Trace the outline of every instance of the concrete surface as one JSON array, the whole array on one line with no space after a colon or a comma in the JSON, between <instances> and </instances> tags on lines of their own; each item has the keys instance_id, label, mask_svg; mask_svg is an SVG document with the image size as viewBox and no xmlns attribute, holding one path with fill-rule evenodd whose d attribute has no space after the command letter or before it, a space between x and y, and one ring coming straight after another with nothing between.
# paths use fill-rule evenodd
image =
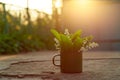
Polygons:
<instances>
[{"instance_id":1,"label":"concrete surface","mask_svg":"<svg viewBox=\"0 0 120 80\"><path fill-rule=\"evenodd\" d=\"M52 51L42 51L40 52L25 53L14 55L7 55L5 56L1 55L0 58L0 80L120 80L120 52L114 51L115 52L107 51L101 52L103 51L97 52L84 52L83 55L83 73L79 73L69 74L62 73L60 72L60 68L53 65L52 62L52 58L54 55L59 53L60 52ZM59 60L58 63L59 65Z\"/></svg>"}]
</instances>

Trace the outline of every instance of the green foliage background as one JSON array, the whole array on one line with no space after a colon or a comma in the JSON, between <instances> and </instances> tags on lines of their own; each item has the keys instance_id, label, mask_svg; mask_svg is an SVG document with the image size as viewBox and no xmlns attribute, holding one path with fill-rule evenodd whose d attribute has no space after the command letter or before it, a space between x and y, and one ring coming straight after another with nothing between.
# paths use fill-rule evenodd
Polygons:
<instances>
[{"instance_id":1,"label":"green foliage background","mask_svg":"<svg viewBox=\"0 0 120 80\"><path fill-rule=\"evenodd\" d=\"M34 51L45 50L50 50L54 48L53 42L53 38L51 34L50 30L53 26L53 23L52 18L51 20L47 14L43 14L45 15L43 18L39 17L34 21L32 21L31 20L30 25L25 25L27 24L21 23L20 15L19 17L17 17L14 15L10 14L10 12L8 11L6 11L7 24L6 24L4 15L3 11L0 10L0 54L10 54L24 52ZM7 26L8 28L5 27Z\"/></svg>"}]
</instances>

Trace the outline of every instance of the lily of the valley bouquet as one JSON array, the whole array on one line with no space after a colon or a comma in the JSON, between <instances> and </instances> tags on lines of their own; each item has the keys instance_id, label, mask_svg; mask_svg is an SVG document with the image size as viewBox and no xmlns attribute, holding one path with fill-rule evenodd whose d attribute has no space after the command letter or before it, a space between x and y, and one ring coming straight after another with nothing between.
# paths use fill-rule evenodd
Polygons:
<instances>
[{"instance_id":1,"label":"lily of the valley bouquet","mask_svg":"<svg viewBox=\"0 0 120 80\"><path fill-rule=\"evenodd\" d=\"M64 33L61 33L54 29L51 30L51 31L55 37L55 39L54 37L56 49L61 50L59 51L72 52L80 52L88 50L98 46L98 44L97 43L92 41L93 39L93 37L91 36L82 37L82 32L83 31L79 30L74 33L69 33L68 28L67 30L66 28Z\"/></svg>"}]
</instances>

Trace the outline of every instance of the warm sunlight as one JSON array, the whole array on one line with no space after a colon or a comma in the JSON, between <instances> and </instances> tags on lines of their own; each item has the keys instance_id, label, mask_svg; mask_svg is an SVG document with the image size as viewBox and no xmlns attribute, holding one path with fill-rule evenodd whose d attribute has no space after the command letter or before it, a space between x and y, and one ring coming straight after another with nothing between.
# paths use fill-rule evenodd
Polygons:
<instances>
[{"instance_id":1,"label":"warm sunlight","mask_svg":"<svg viewBox=\"0 0 120 80\"><path fill-rule=\"evenodd\" d=\"M56 0L55 7L58 8L62 7L62 2L61 4L62 0Z\"/></svg>"},{"instance_id":2,"label":"warm sunlight","mask_svg":"<svg viewBox=\"0 0 120 80\"><path fill-rule=\"evenodd\" d=\"M118 30L117 27L119 27L120 23L119 24L120 16L119 18L120 9L119 11L120 5L120 4L116 2L113 3L106 0L105 1L97 0L66 0L66 3L64 3L63 14L63 18L65 25L69 25L71 26L67 26L72 30L75 30L80 29L84 30L88 34L93 33L91 34L95 35L96 40L97 39L101 39L99 38L103 39L103 37L102 35L106 36L104 38L104 39L111 38L109 37L113 35L114 34L118 34L116 30L115 32L115 26L117 31ZM110 32L108 32L108 31L109 28L109 31L112 31ZM115 37L119 37L117 36L119 35L115 36Z\"/></svg>"},{"instance_id":3,"label":"warm sunlight","mask_svg":"<svg viewBox=\"0 0 120 80\"><path fill-rule=\"evenodd\" d=\"M86 5L91 1L87 0L79 0L78 4L79 3L81 5Z\"/></svg>"},{"instance_id":4,"label":"warm sunlight","mask_svg":"<svg viewBox=\"0 0 120 80\"><path fill-rule=\"evenodd\" d=\"M32 9L36 9L47 13L50 14L52 14L52 0L28 0L28 7ZM3 3L11 4L21 7L27 7L27 0L0 0L0 2L5 2Z\"/></svg>"},{"instance_id":5,"label":"warm sunlight","mask_svg":"<svg viewBox=\"0 0 120 80\"><path fill-rule=\"evenodd\" d=\"M52 14L52 0L29 0L29 4L28 2L29 7L33 9L37 9L44 12L51 14Z\"/></svg>"}]
</instances>

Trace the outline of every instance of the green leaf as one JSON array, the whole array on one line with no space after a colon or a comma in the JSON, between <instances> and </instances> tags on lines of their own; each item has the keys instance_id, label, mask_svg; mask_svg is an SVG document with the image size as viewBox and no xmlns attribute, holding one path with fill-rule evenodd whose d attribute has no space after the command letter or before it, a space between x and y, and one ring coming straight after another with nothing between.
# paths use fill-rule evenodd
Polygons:
<instances>
[{"instance_id":1,"label":"green leaf","mask_svg":"<svg viewBox=\"0 0 120 80\"><path fill-rule=\"evenodd\" d=\"M60 33L58 33L55 29L51 29L52 34L60 41L61 41Z\"/></svg>"},{"instance_id":2,"label":"green leaf","mask_svg":"<svg viewBox=\"0 0 120 80\"><path fill-rule=\"evenodd\" d=\"M83 45L83 38L77 37L74 42L73 45L74 50L78 51Z\"/></svg>"},{"instance_id":3,"label":"green leaf","mask_svg":"<svg viewBox=\"0 0 120 80\"><path fill-rule=\"evenodd\" d=\"M91 41L93 38L93 36L88 36L83 38L86 39L84 40Z\"/></svg>"},{"instance_id":4,"label":"green leaf","mask_svg":"<svg viewBox=\"0 0 120 80\"><path fill-rule=\"evenodd\" d=\"M61 43L60 41L61 46L61 50L67 51L65 50L71 50L72 46L72 42L71 39L67 38L69 37L63 34L59 35L61 36Z\"/></svg>"},{"instance_id":5,"label":"green leaf","mask_svg":"<svg viewBox=\"0 0 120 80\"><path fill-rule=\"evenodd\" d=\"M71 39L73 42L76 38L81 36L82 31L80 30L76 31L71 37Z\"/></svg>"}]
</instances>

